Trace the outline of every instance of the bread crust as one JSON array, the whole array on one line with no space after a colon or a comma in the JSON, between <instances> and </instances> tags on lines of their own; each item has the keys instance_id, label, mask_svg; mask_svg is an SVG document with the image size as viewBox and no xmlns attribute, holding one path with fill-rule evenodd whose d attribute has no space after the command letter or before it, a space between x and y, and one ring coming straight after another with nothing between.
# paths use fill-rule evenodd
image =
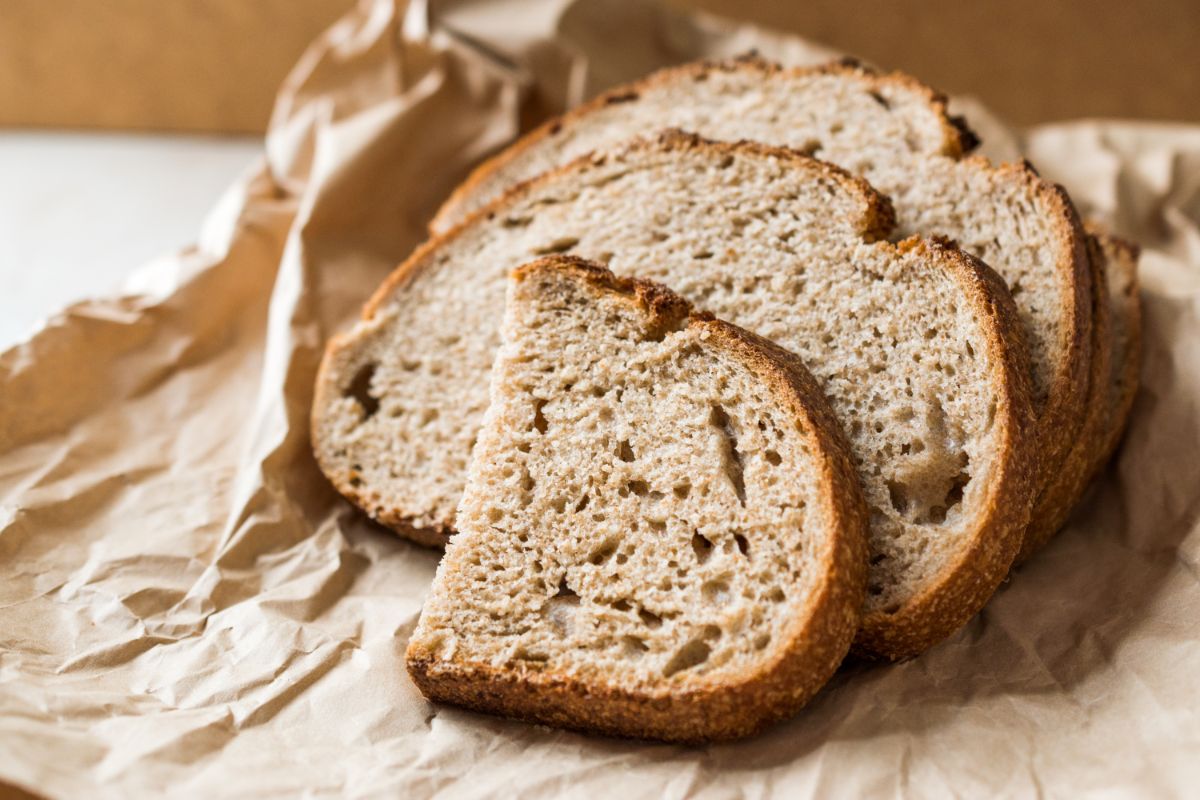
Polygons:
<instances>
[{"instance_id":1,"label":"bread crust","mask_svg":"<svg viewBox=\"0 0 1200 800\"><path fill-rule=\"evenodd\" d=\"M1042 206L1045 215L1052 220L1059 247L1055 264L1059 285L1068 289L1059 296L1061 322L1056 343L1059 356L1044 404L1038 410L1038 447L1041 463L1041 473L1038 479L1039 488L1045 487L1057 478L1087 416L1086 405L1090 383L1093 342L1092 332L1093 272L1087 247L1087 237L1075 207L1063 187L1042 180L1028 160L992 166L982 157L970 157L975 161L1023 183Z\"/></svg>"},{"instance_id":2,"label":"bread crust","mask_svg":"<svg viewBox=\"0 0 1200 800\"><path fill-rule=\"evenodd\" d=\"M897 245L903 250L921 249L936 257L941 267L951 276L982 323L997 405L995 424L1000 430L996 460L999 467L986 485L985 514L965 537L970 543L933 583L894 613L874 612L866 614L853 649L856 654L875 659L900 660L915 656L957 630L979 612L1006 577L1023 540L1040 471L1035 444L1037 424L1033 407L1029 365L1021 340L1018 313L1003 280L987 266L946 242L912 237Z\"/></svg>"},{"instance_id":3,"label":"bread crust","mask_svg":"<svg viewBox=\"0 0 1200 800\"><path fill-rule=\"evenodd\" d=\"M946 96L903 72L882 73L854 58L843 58L816 66L787 68L753 54L730 59L697 61L660 70L640 79L611 89L555 118L548 120L475 168L442 205L429 224L430 234L444 233L472 216L474 212L460 210L485 181L519 156L570 123L606 106L636 98L643 91L681 78L690 79L716 72L751 72L765 77L779 75L801 77L812 75L840 75L864 82L874 88L895 85L924 96L940 121L942 135L941 154L955 158L961 157L975 148L980 142L962 117L953 117L948 113Z\"/></svg>"},{"instance_id":4,"label":"bread crust","mask_svg":"<svg viewBox=\"0 0 1200 800\"><path fill-rule=\"evenodd\" d=\"M414 640L406 650L406 664L415 683L427 698L510 717L593 733L676 742L697 743L741 737L798 711L832 675L847 652L858 625L866 587L866 540L867 512L841 430L818 385L796 357L761 338L692 310L688 303L658 283L615 276L605 268L578 258L558 256L538 260L512 272L513 280L523 280L542 270L564 270L602 289L622 295L666 329L700 328L707 346L723 350L763 380L798 422L799 434L821 468L819 502L832 537L818 572L823 578L809 595L792 601L796 607L784 644L772 660L745 674L716 684L703 678L653 693L611 683L593 684L565 675L532 670L520 664L500 670L488 664L439 660Z\"/></svg>"},{"instance_id":5,"label":"bread crust","mask_svg":"<svg viewBox=\"0 0 1200 800\"><path fill-rule=\"evenodd\" d=\"M1112 335L1110 329L1110 314L1104 255L1094 237L1088 236L1088 244L1092 297L1091 359L1084 421L1060 466L1044 485L1034 506L1029 526L1015 563L1021 564L1043 547L1063 525L1085 489L1104 442L1109 424L1109 395L1114 390L1111 377Z\"/></svg>"},{"instance_id":6,"label":"bread crust","mask_svg":"<svg viewBox=\"0 0 1200 800\"><path fill-rule=\"evenodd\" d=\"M1142 310L1140 296L1139 263L1140 249L1136 244L1112 235L1092 225L1092 230L1098 245L1106 254L1110 280L1118 274L1127 287L1119 306L1113 308L1114 315L1119 314L1124 321L1126 340L1125 351L1114 372L1115 383L1109 397L1108 425L1103 439L1096 451L1096 459L1090 468L1092 476L1106 465L1121 441L1138 391L1142 358Z\"/></svg>"}]
</instances>

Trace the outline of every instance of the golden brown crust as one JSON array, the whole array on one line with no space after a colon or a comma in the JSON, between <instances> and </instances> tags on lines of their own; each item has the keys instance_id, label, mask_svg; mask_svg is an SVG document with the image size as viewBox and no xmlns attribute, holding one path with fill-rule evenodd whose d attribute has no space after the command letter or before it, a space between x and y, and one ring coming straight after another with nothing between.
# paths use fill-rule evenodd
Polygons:
<instances>
[{"instance_id":1,"label":"golden brown crust","mask_svg":"<svg viewBox=\"0 0 1200 800\"><path fill-rule=\"evenodd\" d=\"M1030 371L1021 340L1018 313L1003 280L984 264L946 243L912 237L897 245L904 250L922 249L952 276L981 323L996 393L995 425L999 427L996 471L986 485L985 513L967 537L970 543L936 581L894 613L868 613L854 645L855 652L866 657L898 660L917 655L960 628L979 611L1006 577L1023 538L1036 485L1038 465L1035 443L1036 420L1031 399Z\"/></svg>"},{"instance_id":2,"label":"golden brown crust","mask_svg":"<svg viewBox=\"0 0 1200 800\"><path fill-rule=\"evenodd\" d=\"M805 598L796 598L797 609L784 646L773 660L734 681L648 692L609 683L594 685L568 676L532 670L519 665L498 669L487 664L439 661L413 643L405 654L409 673L426 698L520 719L590 732L629 737L695 743L741 737L798 711L832 675L847 652L857 626L866 588L866 510L841 431L816 383L796 357L758 337L703 314L689 313L689 304L662 286L637 279L618 278L606 269L578 258L550 257L515 270L512 277L519 281L541 270L565 270L601 288L628 296L652 317L652 324L675 328L684 324L704 329L706 346L723 350L761 378L795 416L801 436L822 467L820 505L832 536L817 573L824 577Z\"/></svg>"},{"instance_id":3,"label":"golden brown crust","mask_svg":"<svg viewBox=\"0 0 1200 800\"><path fill-rule=\"evenodd\" d=\"M1088 236L1088 245L1092 293L1091 363L1084 421L1062 463L1043 487L1037 501L1016 563L1021 564L1043 547L1063 525L1085 489L1104 443L1109 425L1109 396L1114 389L1111 378L1112 334L1110 330L1110 313L1106 273L1106 258L1095 238Z\"/></svg>"},{"instance_id":4,"label":"golden brown crust","mask_svg":"<svg viewBox=\"0 0 1200 800\"><path fill-rule=\"evenodd\" d=\"M1091 227L1097 243L1106 256L1111 280L1117 280L1126 287L1113 314L1120 314L1124 321L1125 341L1122 357L1114 370L1114 383L1108 404L1108 423L1104 438L1096 452L1096 459L1091 468L1092 475L1104 467L1116 449L1124 432L1138 389L1141 366L1142 316L1138 270L1140 251L1136 244L1111 235L1095 227Z\"/></svg>"},{"instance_id":5,"label":"golden brown crust","mask_svg":"<svg viewBox=\"0 0 1200 800\"><path fill-rule=\"evenodd\" d=\"M819 66L786 68L753 54L728 60L700 61L663 69L636 81L611 89L532 130L507 148L479 165L439 208L429 226L432 235L455 227L455 219L464 220L475 212L460 210L485 181L527 150L559 132L568 125L596 110L612 104L635 99L647 89L682 78L695 79L712 72L750 71L764 76L802 77L809 75L843 75L863 82L876 89L890 84L903 87L925 97L929 106L939 118L942 130L942 154L956 158L961 157L978 145L978 139L962 118L949 116L946 96L903 72L882 73L852 58L843 58Z\"/></svg>"},{"instance_id":6,"label":"golden brown crust","mask_svg":"<svg viewBox=\"0 0 1200 800\"><path fill-rule=\"evenodd\" d=\"M1073 203L1062 187L1043 180L1029 162L1016 162L990 167L1000 173L1013 175L1014 179L1026 184L1030 193L1041 205L1046 218L1052 220L1059 248L1055 262L1058 284L1066 289L1058 298L1061 312L1053 377L1038 413L1038 448L1041 460L1040 487L1055 479L1085 419L1091 368L1092 338L1092 274L1083 227ZM971 157L981 163L990 166L986 159Z\"/></svg>"}]
</instances>

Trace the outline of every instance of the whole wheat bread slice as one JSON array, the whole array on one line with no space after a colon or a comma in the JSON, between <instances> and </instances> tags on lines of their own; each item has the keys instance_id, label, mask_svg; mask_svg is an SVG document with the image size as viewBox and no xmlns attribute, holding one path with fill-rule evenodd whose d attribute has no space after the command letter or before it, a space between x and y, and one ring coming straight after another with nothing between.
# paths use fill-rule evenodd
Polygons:
<instances>
[{"instance_id":1,"label":"whole wheat bread slice","mask_svg":"<svg viewBox=\"0 0 1200 800\"><path fill-rule=\"evenodd\" d=\"M1092 226L1093 233L1106 266L1106 281L1110 307L1110 327L1112 338L1110 366L1112 371L1111 386L1105 405L1108 422L1104 436L1096 449L1091 471L1093 475L1106 465L1118 445L1127 425L1138 387L1141 368L1142 318L1138 272L1139 248L1134 244Z\"/></svg>"},{"instance_id":2,"label":"whole wheat bread slice","mask_svg":"<svg viewBox=\"0 0 1200 800\"><path fill-rule=\"evenodd\" d=\"M491 377L491 398L459 512L460 531L448 546L406 654L409 671L426 698L542 723L621 736L692 742L739 737L795 712L829 679L849 648L860 618L866 575L866 512L846 445L818 387L796 357L740 329L689 311L688 304L658 285L614 277L610 272L578 259L555 257L528 264L512 276L500 350Z\"/></svg>"},{"instance_id":3,"label":"whole wheat bread slice","mask_svg":"<svg viewBox=\"0 0 1200 800\"><path fill-rule=\"evenodd\" d=\"M849 60L820 67L785 69L754 57L719 63L696 63L668 69L608 92L536 130L478 168L445 204L432 224L435 231L444 231L512 186L591 151L606 149L629 137L665 127L680 128L714 140L753 140L802 150L862 176L892 200L898 217L897 235L944 235L995 269L1010 286L1020 313L1032 365L1044 483L1057 474L1082 424L1089 379L1091 287L1083 235L1073 205L1061 188L1040 179L1027 163L994 166L983 158L963 157L975 142L963 123L947 114L943 96L903 73L880 74Z\"/></svg>"},{"instance_id":4,"label":"whole wheat bread slice","mask_svg":"<svg viewBox=\"0 0 1200 800\"><path fill-rule=\"evenodd\" d=\"M330 343L318 380L313 436L319 463L340 491L401 531L425 530L433 539L452 528L468 460L487 403L486 378L496 351L507 271L537 255L565 251L607 262L614 271L658 280L718 316L771 339L806 359L846 428L872 514L870 595L858 649L892 659L914 654L947 635L976 613L1006 574L1028 521L1035 469L1028 376L1012 301L994 273L957 249L916 239L897 245L880 240L891 224L890 208L869 186L832 166L787 151L754 144L717 144L672 132L601 156L585 158L518 188L456 230L425 245L380 288L356 329Z\"/></svg>"},{"instance_id":5,"label":"whole wheat bread slice","mask_svg":"<svg viewBox=\"0 0 1200 800\"><path fill-rule=\"evenodd\" d=\"M1043 490L1035 504L1030 526L1017 559L1018 563L1025 561L1041 549L1066 522L1094 476L1109 460L1124 430L1137 388L1140 365L1140 301L1137 278L1138 252L1136 246L1112 236L1097 226L1089 224L1088 243L1094 283L1092 374L1085 423L1060 472Z\"/></svg>"}]
</instances>

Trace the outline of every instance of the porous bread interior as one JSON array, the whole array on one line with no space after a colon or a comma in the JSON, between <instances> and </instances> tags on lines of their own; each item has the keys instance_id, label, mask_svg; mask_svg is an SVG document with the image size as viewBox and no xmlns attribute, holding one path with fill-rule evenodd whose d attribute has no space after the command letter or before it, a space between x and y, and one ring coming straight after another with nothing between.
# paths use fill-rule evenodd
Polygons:
<instances>
[{"instance_id":1,"label":"porous bread interior","mask_svg":"<svg viewBox=\"0 0 1200 800\"><path fill-rule=\"evenodd\" d=\"M540 671L652 695L753 674L779 657L808 611L806 602L833 547L827 505L819 498L826 475L805 440L793 406L780 402L779 392L730 353L707 344L707 331L699 326L662 325L631 299L555 269L537 269L510 289L504 340L492 374L491 400L459 513L459 533L450 543L409 649L444 661Z\"/></svg>"},{"instance_id":2,"label":"porous bread interior","mask_svg":"<svg viewBox=\"0 0 1200 800\"><path fill-rule=\"evenodd\" d=\"M334 355L333 376L342 381L328 407L319 410L318 453L328 474L359 466L362 488L430 519L450 520L461 491L474 438L488 401L486 380L496 348L507 271L539 255L561 251L606 262L614 272L658 280L719 317L764 336L803 356L843 423L872 513L870 540L872 562L868 611L894 611L931 584L977 535L997 463L996 380L981 321L938 251L920 247L903 252L888 244L863 241L866 196L849 190L818 163L713 147L678 149L645 146L577 167L535 187L488 218L479 220L436 249Z\"/></svg>"},{"instance_id":3,"label":"porous bread interior","mask_svg":"<svg viewBox=\"0 0 1200 800\"><path fill-rule=\"evenodd\" d=\"M647 80L636 95L594 110L520 152L462 197L457 219L478 208L518 181L526 180L587 153L605 150L637 134L673 127L719 141L749 140L798 149L864 177L880 192L891 197L898 218L897 239L911 234L946 236L996 270L1010 286L1024 329L1031 363L1035 405L1039 410L1047 400L1063 356L1061 342L1068 338L1062 309L1073 308L1073 286L1065 284L1054 265L1072 255L1057 251L1052 212L1026 181L998 172L981 159L960 160L944 155L952 147L943 118L930 102L929 90L912 81L880 79L853 71L766 71L750 63L727 69L680 71L667 80Z\"/></svg>"}]
</instances>

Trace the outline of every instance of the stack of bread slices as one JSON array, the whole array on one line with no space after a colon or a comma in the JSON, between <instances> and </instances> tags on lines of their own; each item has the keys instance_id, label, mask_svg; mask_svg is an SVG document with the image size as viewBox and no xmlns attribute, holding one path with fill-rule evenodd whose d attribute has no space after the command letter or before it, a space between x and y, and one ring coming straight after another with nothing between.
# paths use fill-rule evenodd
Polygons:
<instances>
[{"instance_id":1,"label":"stack of bread slices","mask_svg":"<svg viewBox=\"0 0 1200 800\"><path fill-rule=\"evenodd\" d=\"M406 654L411 677L429 699L580 730L675 741L704 741L742 736L797 710L825 683L848 652L891 661L913 657L953 633L981 609L1014 565L1041 547L1062 524L1118 441L1137 385L1139 325L1135 248L1097 230L1085 231L1068 196L1025 164L996 164L968 154L977 141L939 94L905 74L881 74L851 61L795 70L748 58L672 68L607 93L543 126L478 168L437 213L429 239L375 292L354 329L330 342L319 374L313 416L313 445L322 470L344 496L403 537L447 549Z\"/></svg>"}]
</instances>

